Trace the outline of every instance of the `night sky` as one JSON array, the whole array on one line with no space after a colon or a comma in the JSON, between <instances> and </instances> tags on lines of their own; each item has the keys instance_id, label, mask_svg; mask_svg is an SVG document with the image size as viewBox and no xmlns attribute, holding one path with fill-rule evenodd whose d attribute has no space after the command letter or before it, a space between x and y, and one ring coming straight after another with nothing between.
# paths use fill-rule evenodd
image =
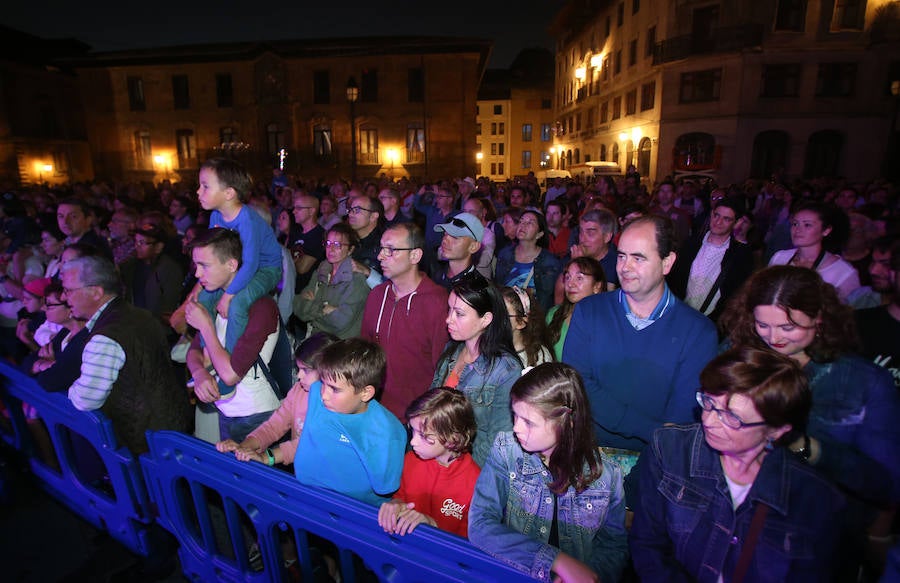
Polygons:
<instances>
[{"instance_id":1,"label":"night sky","mask_svg":"<svg viewBox=\"0 0 900 583\"><path fill-rule=\"evenodd\" d=\"M489 68L507 68L521 49L535 47L553 48L553 41L546 30L553 17L564 4L563 0L521 0L515 3L493 0L440 2L403 0L381 3L344 0L317 2L302 1L288 2L222 0L218 2L182 0L152 0L148 2L72 0L20 1L4 5L0 20L4 25L44 38L77 38L99 51L204 43L368 36L420 35L453 36L493 39L495 44Z\"/></svg>"}]
</instances>

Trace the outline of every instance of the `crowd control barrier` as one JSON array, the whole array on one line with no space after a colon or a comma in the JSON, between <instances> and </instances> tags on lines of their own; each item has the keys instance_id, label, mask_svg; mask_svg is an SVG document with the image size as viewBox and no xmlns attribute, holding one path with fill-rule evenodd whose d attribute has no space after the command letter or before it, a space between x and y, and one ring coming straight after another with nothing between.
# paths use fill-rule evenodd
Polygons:
<instances>
[{"instance_id":1,"label":"crowd control barrier","mask_svg":"<svg viewBox=\"0 0 900 583\"><path fill-rule=\"evenodd\" d=\"M300 485L293 475L255 462L239 462L230 454L220 454L212 445L175 431L147 432L149 451L138 460L116 443L110 421L98 412L78 412L63 394L46 393L28 376L0 362L0 394L7 412L0 429L2 440L25 457L38 484L67 507L139 555L148 556L153 550L159 526L175 536L183 574L191 581L319 581L332 557L344 583L376 580L394 583L491 582L530 581L528 576L478 550L461 538L424 525L404 537L387 535L377 524L377 509L345 496ZM22 414L22 401L35 408L53 444L50 455L40 447L34 428ZM102 479L81 467L86 443L106 468Z\"/></svg>"},{"instance_id":2,"label":"crowd control barrier","mask_svg":"<svg viewBox=\"0 0 900 583\"><path fill-rule=\"evenodd\" d=\"M110 420L99 412L78 412L64 393L47 393L30 377L5 363L0 363L3 384L2 397L7 415L3 439L7 444L22 453L39 486L68 508L98 529L106 530L110 536L138 555L147 556L153 551L155 542L148 535L148 526L155 522L139 463L128 449L117 444ZM28 403L36 411L41 421L29 423L22 414L22 402ZM50 448L43 446L39 435L49 436Z\"/></svg>"}]
</instances>

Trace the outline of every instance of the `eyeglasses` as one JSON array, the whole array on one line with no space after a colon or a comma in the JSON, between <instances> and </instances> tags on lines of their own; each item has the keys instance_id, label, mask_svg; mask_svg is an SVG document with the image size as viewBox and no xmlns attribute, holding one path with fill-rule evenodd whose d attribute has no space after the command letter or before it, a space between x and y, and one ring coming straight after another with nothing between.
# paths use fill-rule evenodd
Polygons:
<instances>
[{"instance_id":1,"label":"eyeglasses","mask_svg":"<svg viewBox=\"0 0 900 583\"><path fill-rule=\"evenodd\" d=\"M158 241L138 240L136 238L135 242L135 246L138 247L148 247L159 243Z\"/></svg>"},{"instance_id":2,"label":"eyeglasses","mask_svg":"<svg viewBox=\"0 0 900 583\"><path fill-rule=\"evenodd\" d=\"M717 408L712 397L700 391L696 391L696 398L697 402L704 411L714 411L717 415L720 421L726 426L732 429L741 429L747 427L761 426L766 425L766 421L754 422L745 422L738 416L729 410Z\"/></svg>"},{"instance_id":3,"label":"eyeglasses","mask_svg":"<svg viewBox=\"0 0 900 583\"><path fill-rule=\"evenodd\" d=\"M416 248L407 248L409 247L403 248L382 246L379 249L379 254L382 254L386 257L392 257L396 251L410 251Z\"/></svg>"},{"instance_id":4,"label":"eyeglasses","mask_svg":"<svg viewBox=\"0 0 900 583\"><path fill-rule=\"evenodd\" d=\"M478 239L471 227L464 221L460 219L456 218L452 218L450 222L455 227L467 230L471 233L473 239Z\"/></svg>"},{"instance_id":5,"label":"eyeglasses","mask_svg":"<svg viewBox=\"0 0 900 583\"><path fill-rule=\"evenodd\" d=\"M313 209L317 208L313 206L294 206L290 208L293 210L312 209Z\"/></svg>"},{"instance_id":6,"label":"eyeglasses","mask_svg":"<svg viewBox=\"0 0 900 583\"><path fill-rule=\"evenodd\" d=\"M349 213L354 214L358 214L362 212L364 212L371 213L375 211L362 207L363 206L354 206L349 209Z\"/></svg>"},{"instance_id":7,"label":"eyeglasses","mask_svg":"<svg viewBox=\"0 0 900 583\"><path fill-rule=\"evenodd\" d=\"M338 250L345 246L349 247L350 245L346 243L338 241L324 241L322 245L326 248L334 248Z\"/></svg>"},{"instance_id":8,"label":"eyeglasses","mask_svg":"<svg viewBox=\"0 0 900 583\"><path fill-rule=\"evenodd\" d=\"M51 302L45 302L44 306L47 308L59 307L63 306L67 306L68 304L64 302L55 303Z\"/></svg>"},{"instance_id":9,"label":"eyeglasses","mask_svg":"<svg viewBox=\"0 0 900 583\"><path fill-rule=\"evenodd\" d=\"M87 284L79 287L71 288L63 287L63 291L66 295L70 295L73 292L89 287L95 287L95 284Z\"/></svg>"}]
</instances>

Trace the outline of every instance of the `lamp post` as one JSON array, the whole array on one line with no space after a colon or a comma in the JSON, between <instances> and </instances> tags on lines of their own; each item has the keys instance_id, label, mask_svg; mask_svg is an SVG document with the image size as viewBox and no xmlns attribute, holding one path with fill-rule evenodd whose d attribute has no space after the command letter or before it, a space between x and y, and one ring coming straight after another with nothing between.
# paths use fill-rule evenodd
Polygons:
<instances>
[{"instance_id":1,"label":"lamp post","mask_svg":"<svg viewBox=\"0 0 900 583\"><path fill-rule=\"evenodd\" d=\"M351 135L351 174L352 182L355 182L356 178L357 154L355 117L355 105L359 98L359 88L354 77L351 76L348 80L346 87L346 96L349 103L350 113Z\"/></svg>"}]
</instances>

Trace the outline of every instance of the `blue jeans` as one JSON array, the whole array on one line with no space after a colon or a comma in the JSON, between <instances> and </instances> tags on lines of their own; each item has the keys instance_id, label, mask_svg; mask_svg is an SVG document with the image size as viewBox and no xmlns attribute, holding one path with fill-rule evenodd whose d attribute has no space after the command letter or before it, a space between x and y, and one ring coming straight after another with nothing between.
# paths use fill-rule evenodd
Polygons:
<instances>
[{"instance_id":1,"label":"blue jeans","mask_svg":"<svg viewBox=\"0 0 900 583\"><path fill-rule=\"evenodd\" d=\"M239 444L246 439L247 435L268 419L272 415L273 411L269 411L241 417L229 417L219 412L219 418L220 440L232 439Z\"/></svg>"}]
</instances>

